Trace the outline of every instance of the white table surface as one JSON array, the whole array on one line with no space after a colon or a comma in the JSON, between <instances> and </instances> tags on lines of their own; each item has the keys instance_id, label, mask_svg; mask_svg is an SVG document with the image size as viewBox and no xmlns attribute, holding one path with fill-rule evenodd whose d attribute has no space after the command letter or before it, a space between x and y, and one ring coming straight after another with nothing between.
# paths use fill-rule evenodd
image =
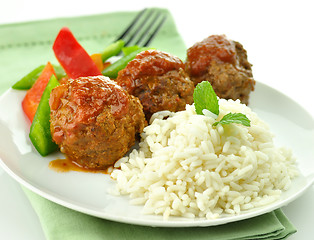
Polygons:
<instances>
[{"instance_id":1,"label":"white table surface","mask_svg":"<svg viewBox=\"0 0 314 240\"><path fill-rule=\"evenodd\" d=\"M122 10L139 10L145 7L164 7L170 10L175 20L179 31L188 47L212 34L225 34L231 39L241 42L247 51L249 60L253 65L253 73L255 79L281 91L296 101L314 117L314 103L312 99L314 82L314 19L312 1L202 1L196 0L183 2L167 0L151 1L103 1L92 0L86 1L72 1L56 0L48 2L37 0L13 0L7 1L1 0L0 15L0 24L59 17L87 15ZM0 239L18 240L22 239L41 240L45 239L37 216L23 192L19 184L0 168ZM314 186L311 186L306 193L282 209L299 231L288 239L297 240L313 239L314 231L313 225L314 219Z\"/></svg>"}]
</instances>

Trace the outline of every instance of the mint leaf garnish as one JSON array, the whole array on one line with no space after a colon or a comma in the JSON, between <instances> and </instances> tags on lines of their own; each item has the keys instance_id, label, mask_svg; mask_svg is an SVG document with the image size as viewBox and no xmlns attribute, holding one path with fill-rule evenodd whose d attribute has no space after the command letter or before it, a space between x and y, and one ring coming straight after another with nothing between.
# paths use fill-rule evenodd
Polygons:
<instances>
[{"instance_id":1,"label":"mint leaf garnish","mask_svg":"<svg viewBox=\"0 0 314 240\"><path fill-rule=\"evenodd\" d=\"M217 115L219 114L219 108L217 96L214 91L211 85L208 81L204 81L200 83L195 87L193 96L195 109L196 113L200 115L204 115L202 111L204 109L206 109Z\"/></svg>"},{"instance_id":2,"label":"mint leaf garnish","mask_svg":"<svg viewBox=\"0 0 314 240\"><path fill-rule=\"evenodd\" d=\"M204 81L200 83L195 87L193 96L195 109L196 113L200 115L204 115L203 112L204 109L208 110L214 114L218 116L219 114L219 106L217 96L213 89L211 85L208 81ZM239 113L227 113L221 120L214 123L213 126L215 126L219 124L226 124L235 123L250 127L251 125L251 121L247 118L245 114Z\"/></svg>"},{"instance_id":3,"label":"mint leaf garnish","mask_svg":"<svg viewBox=\"0 0 314 240\"><path fill-rule=\"evenodd\" d=\"M240 113L228 113L219 121L216 122L212 125L215 126L219 124L225 124L236 123L241 124L245 126L250 126L250 120L244 114Z\"/></svg>"}]
</instances>

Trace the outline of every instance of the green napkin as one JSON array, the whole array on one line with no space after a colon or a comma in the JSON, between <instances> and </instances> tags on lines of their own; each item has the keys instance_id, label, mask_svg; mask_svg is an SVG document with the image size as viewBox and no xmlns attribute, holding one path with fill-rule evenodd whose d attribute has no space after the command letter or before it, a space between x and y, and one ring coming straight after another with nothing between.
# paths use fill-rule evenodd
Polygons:
<instances>
[{"instance_id":1,"label":"green napkin","mask_svg":"<svg viewBox=\"0 0 314 240\"><path fill-rule=\"evenodd\" d=\"M98 53L102 51L106 46L117 38L136 16L137 12L118 12L98 15L69 18L62 18L49 20L0 25L0 72L1 76L0 87L0 95L17 81L36 67L49 61L53 63L58 64L56 59L52 50L52 45L60 29L65 26L69 27L74 35L89 54ZM164 24L150 45L160 50L165 51L173 54L185 60L185 45L182 39L178 33L173 19L170 13L165 9L159 9L168 15Z\"/></svg>"},{"instance_id":2,"label":"green napkin","mask_svg":"<svg viewBox=\"0 0 314 240\"><path fill-rule=\"evenodd\" d=\"M231 240L276 239L283 239L296 232L295 228L289 221L280 209L257 217L228 224L211 227L175 228L171 228L149 227L132 225L110 221L94 217L77 212L64 207L45 199L25 188L23 188L38 216L48 240L56 240L60 239L73 240L93 240L104 239L135 240L143 239L158 240L168 240L178 239L183 240L196 239L201 240L205 239L220 240Z\"/></svg>"},{"instance_id":3,"label":"green napkin","mask_svg":"<svg viewBox=\"0 0 314 240\"><path fill-rule=\"evenodd\" d=\"M38 216L47 239L55 240L64 239L69 240L73 239L77 240L84 239L94 240L101 239L152 239L216 239L283 239L297 231L283 213L279 210L250 219L214 227L186 228L160 228L146 227L113 222L83 214L66 208L47 200L24 188L26 194ZM90 54L100 52L106 45L114 40L131 21L137 12L118 12L105 14L72 18L67 18L12 24L0 25L0 95L22 77L36 67L49 61L58 64L51 49L53 41L61 27L68 26L82 45ZM174 54L184 60L186 48L176 29L174 21L171 15L166 9L162 10L168 14L168 18L159 33L153 41L151 45L159 49Z\"/></svg>"}]
</instances>

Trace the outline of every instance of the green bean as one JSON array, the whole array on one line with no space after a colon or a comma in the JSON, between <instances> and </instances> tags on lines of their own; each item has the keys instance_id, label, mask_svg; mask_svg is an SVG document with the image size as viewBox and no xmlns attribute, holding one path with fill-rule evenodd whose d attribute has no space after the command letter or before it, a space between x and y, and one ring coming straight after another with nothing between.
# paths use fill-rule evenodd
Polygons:
<instances>
[{"instance_id":1,"label":"green bean","mask_svg":"<svg viewBox=\"0 0 314 240\"><path fill-rule=\"evenodd\" d=\"M57 79L59 80L64 77L66 76L66 74L63 68L59 65L53 65L56 75Z\"/></svg>"},{"instance_id":2,"label":"green bean","mask_svg":"<svg viewBox=\"0 0 314 240\"><path fill-rule=\"evenodd\" d=\"M101 52L102 60L102 61L106 61L108 59L113 56L115 56L120 53L120 52L124 46L124 44L125 44L123 40L119 40L115 42L106 47L102 53Z\"/></svg>"},{"instance_id":3,"label":"green bean","mask_svg":"<svg viewBox=\"0 0 314 240\"><path fill-rule=\"evenodd\" d=\"M45 66L46 65L41 65L39 66L26 75L12 86L13 89L20 90L27 90L31 88L37 79L40 75ZM61 66L53 65L56 75L58 80L66 76L66 75L62 67Z\"/></svg>"},{"instance_id":4,"label":"green bean","mask_svg":"<svg viewBox=\"0 0 314 240\"><path fill-rule=\"evenodd\" d=\"M11 87L14 89L21 90L25 90L30 89L41 73L45 66L46 65L40 65L40 66L36 68L29 73L17 82Z\"/></svg>"},{"instance_id":5,"label":"green bean","mask_svg":"<svg viewBox=\"0 0 314 240\"><path fill-rule=\"evenodd\" d=\"M145 47L144 48L140 48L121 58L120 59L109 66L102 71L102 74L111 78L114 79L118 76L118 72L126 67L127 64L136 57L137 54L141 52L152 48Z\"/></svg>"},{"instance_id":6,"label":"green bean","mask_svg":"<svg viewBox=\"0 0 314 240\"><path fill-rule=\"evenodd\" d=\"M134 46L123 47L122 50L123 54L126 55L130 54L131 52L135 51L140 48L138 45L132 45Z\"/></svg>"}]
</instances>

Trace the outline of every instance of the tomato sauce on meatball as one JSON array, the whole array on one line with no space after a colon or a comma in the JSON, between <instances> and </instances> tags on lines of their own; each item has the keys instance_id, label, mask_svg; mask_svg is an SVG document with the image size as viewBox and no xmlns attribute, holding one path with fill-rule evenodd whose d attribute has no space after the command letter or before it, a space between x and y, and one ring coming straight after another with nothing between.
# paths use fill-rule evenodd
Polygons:
<instances>
[{"instance_id":1,"label":"tomato sauce on meatball","mask_svg":"<svg viewBox=\"0 0 314 240\"><path fill-rule=\"evenodd\" d=\"M148 121L152 114L162 110L177 111L184 110L186 104L191 104L193 101L194 84L189 78L184 69L185 67L184 63L177 57L161 51L153 50L147 50L138 54L135 59L129 62L125 69L121 70L118 74L116 82L131 94L139 98L143 106L143 110Z\"/></svg>"},{"instance_id":2,"label":"tomato sauce on meatball","mask_svg":"<svg viewBox=\"0 0 314 240\"><path fill-rule=\"evenodd\" d=\"M67 157L76 162L83 167L94 169L104 169L111 165L126 154L130 148L135 142L136 134L141 133L146 123L144 114L139 100L135 97L129 94L109 78L102 76L94 77L83 77L75 79L69 79L54 89L52 91L49 103L51 110L51 131L53 140L60 146L61 152L65 153Z\"/></svg>"},{"instance_id":3,"label":"tomato sauce on meatball","mask_svg":"<svg viewBox=\"0 0 314 240\"><path fill-rule=\"evenodd\" d=\"M233 99L233 100L240 99L243 103L248 104L249 96L250 92L254 90L255 81L253 77L251 66L247 59L247 52L240 43L227 39L225 35L212 35L202 41L195 44L187 50L187 59L185 65L186 71L195 85L203 81L209 81L212 85L216 93L220 98Z\"/></svg>"}]
</instances>

